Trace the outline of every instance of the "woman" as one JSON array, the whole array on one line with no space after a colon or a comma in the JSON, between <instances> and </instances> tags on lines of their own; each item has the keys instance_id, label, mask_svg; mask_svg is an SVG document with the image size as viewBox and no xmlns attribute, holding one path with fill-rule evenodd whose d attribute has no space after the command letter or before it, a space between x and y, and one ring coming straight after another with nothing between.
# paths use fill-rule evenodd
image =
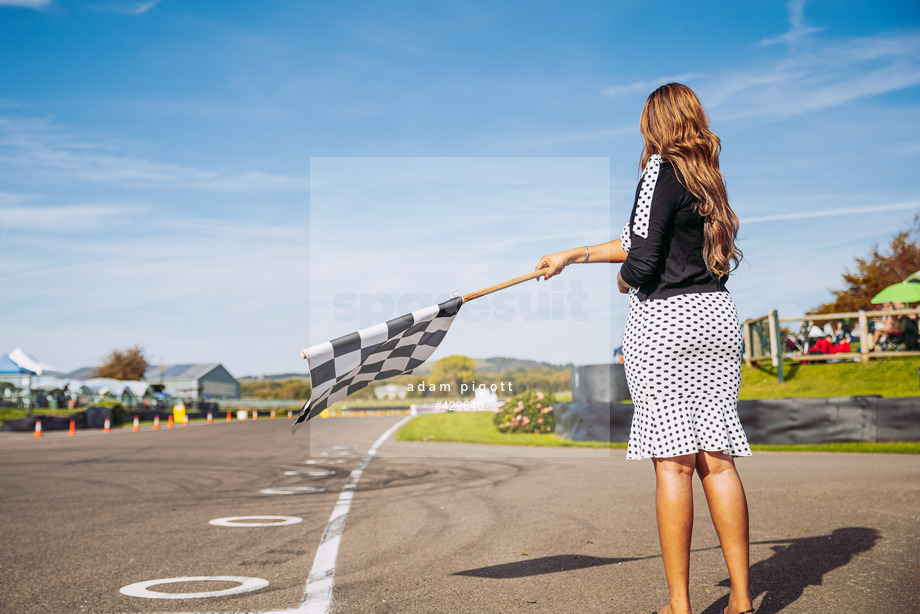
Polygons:
<instances>
[{"instance_id":1,"label":"woman","mask_svg":"<svg viewBox=\"0 0 920 614\"><path fill-rule=\"evenodd\" d=\"M689 561L693 512L692 479L695 471L700 477L728 569L731 587L725 614L753 613L748 581L749 567L748 509L743 488L732 457L752 454L737 414L742 342L737 314L724 283L743 255L735 244L739 221L728 202L724 179L719 169L720 139L708 129L708 118L697 96L686 86L672 82L651 93L640 116L640 130L645 141L639 168L643 169L630 219L619 239L600 245L576 248L542 257L537 266L548 280L569 264L585 262L623 263L617 277L619 292L628 293L630 306L623 346L627 380L635 407L627 451L628 460L652 458L656 476L656 516L670 600L658 614L690 614Z\"/></svg>"},{"instance_id":2,"label":"woman","mask_svg":"<svg viewBox=\"0 0 920 614\"><path fill-rule=\"evenodd\" d=\"M879 346L881 341L893 333L896 333L896 326L897 320L892 314L887 314L874 320L875 325L872 342L872 347L877 351L881 350ZM886 303L878 309L887 310L894 310L894 305L890 303Z\"/></svg>"}]
</instances>

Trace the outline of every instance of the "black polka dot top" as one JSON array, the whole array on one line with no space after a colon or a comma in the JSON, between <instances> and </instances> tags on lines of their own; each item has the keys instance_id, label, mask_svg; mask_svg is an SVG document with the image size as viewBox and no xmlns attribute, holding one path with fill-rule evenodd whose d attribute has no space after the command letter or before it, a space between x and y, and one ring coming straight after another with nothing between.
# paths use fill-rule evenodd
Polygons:
<instances>
[{"instance_id":1,"label":"black polka dot top","mask_svg":"<svg viewBox=\"0 0 920 614\"><path fill-rule=\"evenodd\" d=\"M704 218L693 209L697 199L678 181L677 173L671 163L657 154L650 157L637 187L635 200L629 223L624 229L621 241L628 256L621 269L622 278L627 284L638 289L637 297L641 300L667 298L682 294L725 291L726 276L715 280L706 268L703 254L704 242Z\"/></svg>"}]
</instances>

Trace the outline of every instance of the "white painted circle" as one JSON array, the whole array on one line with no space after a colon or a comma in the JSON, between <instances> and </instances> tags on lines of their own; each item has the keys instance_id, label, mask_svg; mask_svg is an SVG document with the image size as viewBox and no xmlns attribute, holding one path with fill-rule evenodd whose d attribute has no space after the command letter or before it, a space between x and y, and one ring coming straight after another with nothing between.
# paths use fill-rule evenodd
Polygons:
<instances>
[{"instance_id":1,"label":"white painted circle","mask_svg":"<svg viewBox=\"0 0 920 614\"><path fill-rule=\"evenodd\" d=\"M230 517L220 518L209 521L211 525L226 527L265 527L284 526L296 524L302 522L303 518L288 516L242 516L238 517Z\"/></svg>"},{"instance_id":2,"label":"white painted circle","mask_svg":"<svg viewBox=\"0 0 920 614\"><path fill-rule=\"evenodd\" d=\"M269 586L269 581L260 578L229 576L200 576L198 577L183 577L162 579L140 582L126 586L120 589L121 593L129 596L152 599L184 599L207 598L234 595L259 590ZM148 587L164 584L202 581L236 582L241 585L232 588L214 591L191 593L167 593L151 591Z\"/></svg>"},{"instance_id":3,"label":"white painted circle","mask_svg":"<svg viewBox=\"0 0 920 614\"><path fill-rule=\"evenodd\" d=\"M284 474L286 476L294 476L317 477L326 477L330 476L335 475L336 472L332 470L309 470L307 471L285 471Z\"/></svg>"},{"instance_id":4,"label":"white painted circle","mask_svg":"<svg viewBox=\"0 0 920 614\"><path fill-rule=\"evenodd\" d=\"M325 488L291 486L293 487L280 487L263 489L258 492L265 494L279 494L283 495L298 494L313 494L325 492Z\"/></svg>"}]
</instances>

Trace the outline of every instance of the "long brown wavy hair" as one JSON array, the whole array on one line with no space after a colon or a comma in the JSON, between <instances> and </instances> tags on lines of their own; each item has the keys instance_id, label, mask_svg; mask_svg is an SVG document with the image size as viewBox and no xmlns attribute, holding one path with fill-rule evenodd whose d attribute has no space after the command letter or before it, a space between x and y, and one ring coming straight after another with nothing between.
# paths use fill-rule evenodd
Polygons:
<instances>
[{"instance_id":1,"label":"long brown wavy hair","mask_svg":"<svg viewBox=\"0 0 920 614\"><path fill-rule=\"evenodd\" d=\"M739 227L739 220L729 204L724 177L719 168L720 138L709 129L708 117L696 94L687 86L677 83L669 83L658 88L647 99L640 118L640 130L644 139L644 145L640 159L640 173L653 153L672 163L678 172L678 179L686 189L698 199L696 210L704 219L704 259L709 272L716 278L726 276L739 265L743 254L735 243Z\"/></svg>"}]
</instances>

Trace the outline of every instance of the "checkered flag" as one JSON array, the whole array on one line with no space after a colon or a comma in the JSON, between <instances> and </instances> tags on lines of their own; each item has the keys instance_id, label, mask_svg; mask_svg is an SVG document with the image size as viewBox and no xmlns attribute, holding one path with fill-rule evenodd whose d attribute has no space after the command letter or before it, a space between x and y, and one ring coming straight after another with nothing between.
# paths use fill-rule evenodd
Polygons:
<instances>
[{"instance_id":1,"label":"checkered flag","mask_svg":"<svg viewBox=\"0 0 920 614\"><path fill-rule=\"evenodd\" d=\"M364 388L372 382L411 372L427 360L441 342L463 302L463 297L454 297L443 303L418 310L378 325L325 342L302 351L310 369L312 392L311 398L304 405L292 428L292 433L304 422L314 417L332 404Z\"/></svg>"}]
</instances>

